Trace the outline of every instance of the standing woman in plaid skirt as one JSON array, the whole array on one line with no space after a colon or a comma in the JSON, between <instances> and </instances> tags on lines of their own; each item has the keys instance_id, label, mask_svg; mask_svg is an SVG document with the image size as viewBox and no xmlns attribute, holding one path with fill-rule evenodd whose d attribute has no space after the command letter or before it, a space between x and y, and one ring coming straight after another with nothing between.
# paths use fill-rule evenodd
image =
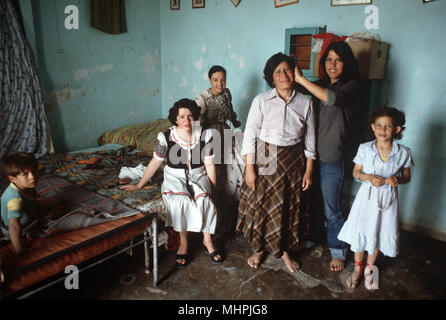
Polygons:
<instances>
[{"instance_id":1,"label":"standing woman in plaid skirt","mask_svg":"<svg viewBox=\"0 0 446 320\"><path fill-rule=\"evenodd\" d=\"M272 89L255 97L253 101L248 116L244 136L242 154L245 160L246 168L241 194L237 225L237 232L243 232L244 236L250 243L253 253L247 260L249 266L254 269L258 268L267 252L278 258L282 258L289 272L297 272L301 266L289 254L302 248L302 236L308 236L308 213L305 199L312 182L313 161L316 157L315 121L312 100L308 97L293 90L295 59L278 52L268 60L264 69L264 78Z\"/></svg>"}]
</instances>

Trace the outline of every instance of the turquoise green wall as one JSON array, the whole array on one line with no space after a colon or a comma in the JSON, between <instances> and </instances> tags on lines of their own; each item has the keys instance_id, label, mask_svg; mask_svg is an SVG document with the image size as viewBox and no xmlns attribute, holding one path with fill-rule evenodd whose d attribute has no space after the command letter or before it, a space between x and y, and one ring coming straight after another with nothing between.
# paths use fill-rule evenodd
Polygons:
<instances>
[{"instance_id":1,"label":"turquoise green wall","mask_svg":"<svg viewBox=\"0 0 446 320\"><path fill-rule=\"evenodd\" d=\"M212 64L224 65L228 72L228 85L233 95L234 106L242 121L245 121L253 97L265 89L262 71L267 58L284 48L285 28L327 25L327 31L340 35L347 35L364 29L365 5L330 7L330 0L301 0L296 4L274 9L273 0L242 0L237 8L228 0L207 0L204 9L191 9L191 0L181 0L181 10L170 10L169 0L126 0L128 33L120 35L108 35L89 26L89 1L46 0L32 1L32 16L29 9L31 0L21 0L27 7L26 15L32 17L35 32L33 41L37 54L39 74L46 94L46 107L56 151L61 152L95 146L97 137L104 131L124 125L165 117L173 102L184 97L192 98L202 90L208 88L207 71ZM446 172L444 165L446 158L446 81L443 75L443 54L446 50L444 39L446 2L438 0L423 5L421 0L372 0L379 9L379 30L369 30L379 34L383 41L390 43L388 65L379 100L406 111L407 127L401 142L411 148L416 165L413 169L411 183L400 188L401 222L405 229L421 232L446 241ZM80 30L64 30L63 23L65 18L64 7L70 4L78 5L80 12Z\"/></svg>"},{"instance_id":2,"label":"turquoise green wall","mask_svg":"<svg viewBox=\"0 0 446 320\"><path fill-rule=\"evenodd\" d=\"M93 146L102 132L125 125L144 122L162 117L161 99L160 56L160 24L159 1L126 1L127 33L116 35L111 35L90 27L89 0L72 1L66 0L41 0L32 2L39 72L45 96L45 105L56 152L64 152ZM79 30L67 30L64 26L65 18L69 15L64 13L65 6L73 4L79 8Z\"/></svg>"},{"instance_id":3,"label":"turquoise green wall","mask_svg":"<svg viewBox=\"0 0 446 320\"><path fill-rule=\"evenodd\" d=\"M365 5L330 7L330 0L302 0L298 3L274 9L273 0L242 0L237 8L228 0L207 0L204 9L192 9L190 1L183 0L179 11L170 10L169 1L161 1L162 102L165 116L173 102L183 97L193 97L200 91L209 87L205 74L211 65L220 64L226 67L228 72L227 85L233 94L234 107L244 122L254 96L265 89L262 71L267 58L276 52L284 50L285 28L327 25L327 31L340 35L348 35L356 31L365 30L364 21L368 15L364 13ZM405 111L407 118L407 128L401 142L411 148L416 165L412 172L412 182L400 188L401 220L404 228L424 233L446 241L446 170L443 166L446 162L446 79L443 74L444 68L442 63L446 45L443 40L446 23L446 1L439 1L423 4L421 0L372 0L379 9L379 29L369 31L380 34L382 41L390 43L388 67L381 93L381 100Z\"/></svg>"}]
</instances>

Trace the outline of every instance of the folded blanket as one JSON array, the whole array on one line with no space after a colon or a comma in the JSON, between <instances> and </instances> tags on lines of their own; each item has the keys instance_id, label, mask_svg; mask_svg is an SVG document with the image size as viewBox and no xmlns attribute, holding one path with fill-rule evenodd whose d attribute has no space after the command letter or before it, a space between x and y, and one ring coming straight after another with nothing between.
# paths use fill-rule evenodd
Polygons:
<instances>
[{"instance_id":1,"label":"folded blanket","mask_svg":"<svg viewBox=\"0 0 446 320\"><path fill-rule=\"evenodd\" d=\"M120 179L130 178L131 179L140 179L143 175L146 168L147 167L141 164L140 164L136 167L122 167L120 171L119 178Z\"/></svg>"}]
</instances>

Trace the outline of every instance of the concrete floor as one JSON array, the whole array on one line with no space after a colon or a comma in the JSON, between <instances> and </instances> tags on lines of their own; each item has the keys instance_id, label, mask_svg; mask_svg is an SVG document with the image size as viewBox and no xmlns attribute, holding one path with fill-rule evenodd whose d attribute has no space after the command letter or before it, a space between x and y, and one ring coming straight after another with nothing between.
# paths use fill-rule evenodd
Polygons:
<instances>
[{"instance_id":1,"label":"concrete floor","mask_svg":"<svg viewBox=\"0 0 446 320\"><path fill-rule=\"evenodd\" d=\"M373 292L367 291L362 280L356 289L347 288L343 283L353 270L352 255L348 257L346 268L341 272L330 272L328 268L330 257L326 244L320 244L300 252L296 256L301 265L301 270L293 274L286 270L281 259L268 256L258 270L254 271L249 268L246 261L250 254L248 244L239 234L219 244L225 246L227 257L223 264L212 264L209 258L202 249L200 234L191 234L191 244L192 258L190 264L184 269L174 269L175 252L167 251L161 246L159 252L159 272L160 282L157 288L152 287L152 275L144 274L144 258L142 246L137 247L132 256L122 254L102 264L80 273L78 290L66 290L62 283L44 290L31 297L33 299L61 299L164 300L333 300L366 300L370 299L387 300L413 299L434 300L446 298L446 243L428 238L419 234L401 231L400 254L397 258L387 258L380 255L377 262L380 273L380 289Z\"/></svg>"}]
</instances>

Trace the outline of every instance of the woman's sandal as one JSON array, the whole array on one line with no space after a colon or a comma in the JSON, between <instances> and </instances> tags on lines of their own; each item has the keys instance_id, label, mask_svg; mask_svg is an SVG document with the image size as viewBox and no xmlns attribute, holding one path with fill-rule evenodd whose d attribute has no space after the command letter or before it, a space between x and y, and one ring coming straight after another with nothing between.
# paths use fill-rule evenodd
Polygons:
<instances>
[{"instance_id":1,"label":"woman's sandal","mask_svg":"<svg viewBox=\"0 0 446 320\"><path fill-rule=\"evenodd\" d=\"M186 264L187 266L188 260L187 262L188 258L188 255L186 254L177 254L176 257L176 268L185 268ZM185 263L183 264L178 262L177 260L181 260L179 259L185 260Z\"/></svg>"},{"instance_id":2,"label":"woman's sandal","mask_svg":"<svg viewBox=\"0 0 446 320\"><path fill-rule=\"evenodd\" d=\"M362 273L363 265L363 261L354 261L355 267L359 267L359 272L357 277L354 277L355 273L355 271L346 279L346 283L348 287L353 288L355 288L357 284L361 277Z\"/></svg>"},{"instance_id":3,"label":"woman's sandal","mask_svg":"<svg viewBox=\"0 0 446 320\"><path fill-rule=\"evenodd\" d=\"M368 290L374 290L379 289L379 273L378 269L375 265L371 265L367 264L364 273L365 288Z\"/></svg>"},{"instance_id":4,"label":"woman's sandal","mask_svg":"<svg viewBox=\"0 0 446 320\"><path fill-rule=\"evenodd\" d=\"M217 264L221 263L225 260L224 259L222 255L218 249L211 253L210 254L206 247L204 249L206 254L209 255L210 259L211 259L212 263ZM220 255L220 259L216 260L215 257L218 255Z\"/></svg>"}]
</instances>

